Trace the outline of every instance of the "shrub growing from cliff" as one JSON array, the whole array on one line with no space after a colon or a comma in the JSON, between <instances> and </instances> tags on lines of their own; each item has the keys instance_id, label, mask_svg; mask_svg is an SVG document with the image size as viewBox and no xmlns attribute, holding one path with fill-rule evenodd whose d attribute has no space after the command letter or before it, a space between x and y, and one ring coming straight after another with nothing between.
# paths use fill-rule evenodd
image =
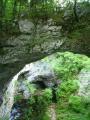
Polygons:
<instances>
[{"instance_id":1,"label":"shrub growing from cliff","mask_svg":"<svg viewBox=\"0 0 90 120\"><path fill-rule=\"evenodd\" d=\"M52 103L52 90L50 89L47 89L43 90L43 92L41 96L36 96L35 99L36 97L35 107L36 119L39 120L49 120L49 118L46 113L47 111L48 106Z\"/></svg>"},{"instance_id":2,"label":"shrub growing from cliff","mask_svg":"<svg viewBox=\"0 0 90 120\"><path fill-rule=\"evenodd\" d=\"M69 103L70 109L71 107L74 111L78 112L82 112L83 111L83 107L84 107L81 101L81 97L72 95L69 97Z\"/></svg>"},{"instance_id":3,"label":"shrub growing from cliff","mask_svg":"<svg viewBox=\"0 0 90 120\"><path fill-rule=\"evenodd\" d=\"M48 88L44 90L40 91L37 90L35 94L34 90L35 90L30 83L25 82L26 85L28 90L29 90L30 94L30 97L25 101L26 103L25 102L25 107L21 108L21 113L22 115L16 120L22 120L20 119L25 120L31 120L29 119L36 120L49 120L49 119L46 113L48 107L52 102L52 90ZM18 102L20 103L18 104L22 104L23 98L22 99L21 95L16 95L15 98L15 102L19 103Z\"/></svg>"},{"instance_id":4,"label":"shrub growing from cliff","mask_svg":"<svg viewBox=\"0 0 90 120\"><path fill-rule=\"evenodd\" d=\"M58 87L56 91L56 95L58 100L61 99L68 99L68 98L72 93L76 93L79 87L78 85L79 85L77 80L68 80L63 82L62 82Z\"/></svg>"},{"instance_id":5,"label":"shrub growing from cliff","mask_svg":"<svg viewBox=\"0 0 90 120\"><path fill-rule=\"evenodd\" d=\"M50 63L56 74L58 80L60 80L60 84L57 86L56 91L57 102L56 105L56 112L57 120L89 120L90 116L89 118L90 113L89 112L90 108L90 104L89 100L90 100L89 96L85 97L84 95L83 97L78 95L77 93L78 93L80 82L78 78L79 73L82 71L90 72L90 58L87 57L83 55L75 54L69 52L66 52L62 53L58 53L52 56L51 57L50 59L46 58L45 60Z\"/></svg>"}]
</instances>

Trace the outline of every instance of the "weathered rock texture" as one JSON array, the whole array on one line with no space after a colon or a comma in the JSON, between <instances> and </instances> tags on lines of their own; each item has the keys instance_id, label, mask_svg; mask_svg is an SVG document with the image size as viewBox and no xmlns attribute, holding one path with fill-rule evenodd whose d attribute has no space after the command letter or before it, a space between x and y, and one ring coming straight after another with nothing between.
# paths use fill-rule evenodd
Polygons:
<instances>
[{"instance_id":1,"label":"weathered rock texture","mask_svg":"<svg viewBox=\"0 0 90 120\"><path fill-rule=\"evenodd\" d=\"M18 96L22 96L22 99L28 99L32 94L34 95L38 93L36 92L40 92L41 94L41 90L45 89L46 88L51 88L55 86L57 80L53 69L49 63L42 60L35 62L27 65L14 77L8 86L8 89L7 89L3 98L3 102L0 108L0 116L5 117L3 116L8 116L9 118L12 107L13 106L15 101L14 100L15 96L20 95ZM30 89L30 85L32 84L34 89L35 89L35 93ZM11 114L12 114L11 116L15 118L15 117L12 112ZM17 117L17 114L15 114L15 110L13 110L14 113Z\"/></svg>"},{"instance_id":2,"label":"weathered rock texture","mask_svg":"<svg viewBox=\"0 0 90 120\"><path fill-rule=\"evenodd\" d=\"M15 74L23 68L25 64L35 61L44 57L56 51L64 51L69 50L67 51L72 51L80 53L86 53L88 50L88 56L90 52L89 50L89 46L90 45L86 44L84 45L82 42L82 44L77 40L75 44L74 41L72 41L68 40L65 36L62 36L61 31L62 28L63 27L54 25L53 21L52 20L48 20L47 23L43 23L41 22L36 25L34 25L31 21L27 20L20 20L19 23L20 35L10 37L8 40L3 41L1 46L0 47L0 90L5 87L3 86L6 85ZM0 38L0 40L1 42L3 38ZM86 49L83 49L83 45L85 48ZM86 47L85 46L86 45Z\"/></svg>"},{"instance_id":3,"label":"weathered rock texture","mask_svg":"<svg viewBox=\"0 0 90 120\"><path fill-rule=\"evenodd\" d=\"M81 71L79 75L80 85L80 86L79 90L78 95L83 96L90 96L90 71Z\"/></svg>"}]
</instances>

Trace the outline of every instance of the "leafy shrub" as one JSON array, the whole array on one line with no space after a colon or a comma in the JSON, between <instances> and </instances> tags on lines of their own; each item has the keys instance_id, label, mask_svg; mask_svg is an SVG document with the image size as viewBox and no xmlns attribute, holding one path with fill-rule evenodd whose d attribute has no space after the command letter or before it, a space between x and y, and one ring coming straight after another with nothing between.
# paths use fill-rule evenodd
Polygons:
<instances>
[{"instance_id":1,"label":"leafy shrub","mask_svg":"<svg viewBox=\"0 0 90 120\"><path fill-rule=\"evenodd\" d=\"M32 93L31 95L27 100L27 106L26 107L22 109L22 113L23 115L19 118L25 120L34 119L35 116L35 119L40 120L49 120L48 116L46 114L47 109L48 105L50 105L52 101L52 90L48 88L42 91L40 96L39 94L35 95L34 95L31 85L27 85L30 91L32 90L33 95ZM16 101L23 99L19 96L16 96L15 100L16 98Z\"/></svg>"},{"instance_id":2,"label":"leafy shrub","mask_svg":"<svg viewBox=\"0 0 90 120\"><path fill-rule=\"evenodd\" d=\"M23 98L24 97L20 94L16 95L14 97L14 102L17 102L22 100Z\"/></svg>"},{"instance_id":3,"label":"leafy shrub","mask_svg":"<svg viewBox=\"0 0 90 120\"><path fill-rule=\"evenodd\" d=\"M84 97L76 96L77 91L79 87L79 82L78 77L77 77L80 71L90 71L90 59L87 57L83 55L75 54L68 52L64 52L66 53L59 53L55 54L52 58L54 58L50 62L53 68L54 69L58 79L62 80L61 81L59 85L56 89L57 102L57 106L56 110L57 120L62 120L60 119L67 120L89 120L90 112L89 113L90 105L90 101L89 97Z\"/></svg>"},{"instance_id":4,"label":"leafy shrub","mask_svg":"<svg viewBox=\"0 0 90 120\"><path fill-rule=\"evenodd\" d=\"M56 93L58 101L60 98L68 98L71 94L76 92L78 88L78 81L76 80L67 80L69 81L65 81L61 83L57 89Z\"/></svg>"},{"instance_id":5,"label":"leafy shrub","mask_svg":"<svg viewBox=\"0 0 90 120\"><path fill-rule=\"evenodd\" d=\"M48 88L44 90L43 95L43 101L46 101L48 105L49 103L50 105L52 98L52 90L49 88Z\"/></svg>"},{"instance_id":6,"label":"leafy shrub","mask_svg":"<svg viewBox=\"0 0 90 120\"><path fill-rule=\"evenodd\" d=\"M55 72L58 77L59 78L63 80L74 79L76 78L76 76L80 71L83 67L84 66L82 62L82 59L80 58L79 57L76 53L76 55L72 53L68 52L64 52L66 53L57 53L54 57L53 59L55 59L51 61L51 64Z\"/></svg>"},{"instance_id":7,"label":"leafy shrub","mask_svg":"<svg viewBox=\"0 0 90 120\"><path fill-rule=\"evenodd\" d=\"M50 120L46 113L40 112L42 113L39 113L37 117L34 119L39 120Z\"/></svg>"},{"instance_id":8,"label":"leafy shrub","mask_svg":"<svg viewBox=\"0 0 90 120\"><path fill-rule=\"evenodd\" d=\"M48 88L44 90L41 96L37 96L37 103L39 107L39 111L41 106L41 111L44 111L42 110L46 111L46 110L49 104L50 105L52 101L52 90Z\"/></svg>"},{"instance_id":9,"label":"leafy shrub","mask_svg":"<svg viewBox=\"0 0 90 120\"><path fill-rule=\"evenodd\" d=\"M81 102L81 97L77 96L75 96L71 95L69 98L69 104L71 108L77 112L81 112L83 108L83 106Z\"/></svg>"},{"instance_id":10,"label":"leafy shrub","mask_svg":"<svg viewBox=\"0 0 90 120\"><path fill-rule=\"evenodd\" d=\"M31 83L26 80L24 83L27 89L31 95L33 95L36 89L35 88L32 84L29 84Z\"/></svg>"},{"instance_id":11,"label":"leafy shrub","mask_svg":"<svg viewBox=\"0 0 90 120\"><path fill-rule=\"evenodd\" d=\"M35 96L35 100L34 109L35 119L40 120L48 120L49 119L46 113L48 106L51 104L52 100L52 90L48 88L42 91L42 95L39 95Z\"/></svg>"}]
</instances>

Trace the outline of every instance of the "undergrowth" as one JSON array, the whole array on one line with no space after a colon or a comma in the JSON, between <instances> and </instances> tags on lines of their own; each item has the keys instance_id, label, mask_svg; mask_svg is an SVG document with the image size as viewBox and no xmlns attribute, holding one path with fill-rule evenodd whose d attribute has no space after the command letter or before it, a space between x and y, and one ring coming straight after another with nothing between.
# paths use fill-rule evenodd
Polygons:
<instances>
[{"instance_id":1,"label":"undergrowth","mask_svg":"<svg viewBox=\"0 0 90 120\"><path fill-rule=\"evenodd\" d=\"M58 53L54 55L56 56L52 56L52 61L50 58L49 61L51 63L52 67L54 70L56 74L58 80L59 79L61 81L61 85L60 83L56 90L57 101L56 106L56 112L57 120L90 120L90 97L88 96L80 96L77 94L78 92L80 81L78 79L78 74L82 71L86 72L90 71L90 59L87 57L83 55L75 54L68 52L64 52L66 53ZM48 61L48 59L45 60Z\"/></svg>"}]
</instances>

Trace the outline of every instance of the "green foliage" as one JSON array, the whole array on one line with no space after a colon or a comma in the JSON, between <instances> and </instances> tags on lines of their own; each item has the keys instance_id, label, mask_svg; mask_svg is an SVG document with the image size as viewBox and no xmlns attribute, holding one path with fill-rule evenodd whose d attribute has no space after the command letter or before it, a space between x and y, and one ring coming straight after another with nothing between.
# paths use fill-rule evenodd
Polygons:
<instances>
[{"instance_id":1,"label":"green foliage","mask_svg":"<svg viewBox=\"0 0 90 120\"><path fill-rule=\"evenodd\" d=\"M48 116L46 115L47 114L42 112L38 114L40 115L37 116L37 120L50 120Z\"/></svg>"},{"instance_id":2,"label":"green foliage","mask_svg":"<svg viewBox=\"0 0 90 120\"><path fill-rule=\"evenodd\" d=\"M26 107L21 110L23 115L20 117L20 120L23 119L24 120L28 120L32 119L33 120L35 116L35 119L40 120L49 120L48 116L46 114L46 110L47 112L48 105L50 105L52 101L52 90L50 89L46 89L41 92L39 96L39 93L36 94L38 95L34 95L34 90L35 90L32 86L32 85L26 82L24 83L31 94L29 98L27 99L27 103ZM22 99L23 98L19 95L16 95L15 98L15 102L20 102Z\"/></svg>"},{"instance_id":3,"label":"green foliage","mask_svg":"<svg viewBox=\"0 0 90 120\"><path fill-rule=\"evenodd\" d=\"M88 98L78 96L74 95L70 95L68 100L64 98L65 99L60 100L57 104L56 114L57 116L57 120L62 120L60 119L67 120L89 120L90 116L90 99ZM86 100L87 99L89 100Z\"/></svg>"},{"instance_id":4,"label":"green foliage","mask_svg":"<svg viewBox=\"0 0 90 120\"><path fill-rule=\"evenodd\" d=\"M60 119L67 120L89 120L89 118L84 115L86 114L76 113L70 110L66 110L60 111L59 109L57 116L57 120L62 120Z\"/></svg>"},{"instance_id":5,"label":"green foliage","mask_svg":"<svg viewBox=\"0 0 90 120\"><path fill-rule=\"evenodd\" d=\"M17 102L22 100L23 98L23 96L21 94L19 95L20 94L14 96L14 102Z\"/></svg>"},{"instance_id":6,"label":"green foliage","mask_svg":"<svg viewBox=\"0 0 90 120\"><path fill-rule=\"evenodd\" d=\"M6 116L0 117L0 120L9 120L9 116L5 115Z\"/></svg>"},{"instance_id":7,"label":"green foliage","mask_svg":"<svg viewBox=\"0 0 90 120\"><path fill-rule=\"evenodd\" d=\"M60 85L56 88L56 92L57 102L56 112L57 120L89 120L90 112L89 113L90 107L90 98L88 97L81 97L76 95L79 87L80 82L77 77L80 71L90 71L90 59L87 57L83 55L75 54L73 54L69 52L64 52L66 53L58 53L53 56L52 56L50 60L46 59L47 62L50 62L52 67L55 71L58 79L62 80L61 81Z\"/></svg>"},{"instance_id":8,"label":"green foliage","mask_svg":"<svg viewBox=\"0 0 90 120\"><path fill-rule=\"evenodd\" d=\"M47 101L47 104L50 104L52 99L52 90L49 88L48 88L44 90L43 95L43 99L46 103Z\"/></svg>"},{"instance_id":9,"label":"green foliage","mask_svg":"<svg viewBox=\"0 0 90 120\"><path fill-rule=\"evenodd\" d=\"M20 119L26 120L30 120L32 117L32 106L28 104L28 107L25 107L22 111L23 114Z\"/></svg>"},{"instance_id":10,"label":"green foliage","mask_svg":"<svg viewBox=\"0 0 90 120\"><path fill-rule=\"evenodd\" d=\"M69 35L69 37L74 37L72 36L73 32L74 32L78 34L78 29L87 28L88 28L89 24L90 14L89 10L90 8L90 2L85 0L84 1L76 2L77 4L75 11L74 10L74 1L69 0L65 0L65 1L61 3L63 4L59 4L59 0L57 0L57 4L54 0L25 0L27 1L21 0L0 0L0 19L0 27L1 31L9 30L14 32L18 31L19 32L16 24L18 24L18 23L14 21L17 21L22 18L22 19L26 18L31 20L37 24L39 19L45 21L50 18L52 18L56 25L61 25L63 29L61 30L64 31L72 33L67 35ZM79 20L77 23L76 18L74 12L76 12ZM80 32L79 34L81 35ZM17 29L15 29L16 27Z\"/></svg>"},{"instance_id":11,"label":"green foliage","mask_svg":"<svg viewBox=\"0 0 90 120\"><path fill-rule=\"evenodd\" d=\"M41 96L38 96L38 100L39 108L40 106L43 107L45 108L46 107L51 103L52 99L52 90L47 88L47 89L44 90ZM42 105L43 105L44 106L42 106Z\"/></svg>"},{"instance_id":12,"label":"green foliage","mask_svg":"<svg viewBox=\"0 0 90 120\"><path fill-rule=\"evenodd\" d=\"M31 95L33 95L36 89L35 88L32 84L29 84L31 83L26 80L24 83L27 89Z\"/></svg>"},{"instance_id":13,"label":"green foliage","mask_svg":"<svg viewBox=\"0 0 90 120\"><path fill-rule=\"evenodd\" d=\"M61 83L58 87L56 93L58 101L60 98L66 98L67 99L71 94L76 92L78 88L78 81L76 80L67 80L69 81L65 81Z\"/></svg>"},{"instance_id":14,"label":"green foliage","mask_svg":"<svg viewBox=\"0 0 90 120\"><path fill-rule=\"evenodd\" d=\"M63 53L57 53L55 57L52 59L55 59L51 61L51 64L56 73L56 74L58 77L59 78L63 80L74 79L76 78L76 76L83 67L83 63L81 58L77 55L73 55L73 53L67 52Z\"/></svg>"},{"instance_id":15,"label":"green foliage","mask_svg":"<svg viewBox=\"0 0 90 120\"><path fill-rule=\"evenodd\" d=\"M51 18L49 17L53 14L55 5L54 0L50 0L42 1L40 0L35 2L32 0L31 1L30 6L31 4L30 13L30 17L34 19L32 20L36 19L34 18L46 20L49 18ZM41 13L41 11L42 11L42 12Z\"/></svg>"},{"instance_id":16,"label":"green foliage","mask_svg":"<svg viewBox=\"0 0 90 120\"><path fill-rule=\"evenodd\" d=\"M83 106L81 102L81 97L77 96L75 96L71 95L69 98L69 102L70 108L71 108L77 112L82 112L83 108Z\"/></svg>"},{"instance_id":17,"label":"green foliage","mask_svg":"<svg viewBox=\"0 0 90 120\"><path fill-rule=\"evenodd\" d=\"M30 84L30 81L29 83L26 79L23 83L25 86L27 90L30 94L30 98L28 102L30 103L28 104L32 104L34 102L33 95L35 91L36 90L32 84ZM17 102L23 99L24 99L23 94L16 94L14 97L14 101ZM18 85L18 83L15 84Z\"/></svg>"},{"instance_id":18,"label":"green foliage","mask_svg":"<svg viewBox=\"0 0 90 120\"><path fill-rule=\"evenodd\" d=\"M52 90L48 88L42 91L42 95L34 97L36 98L35 108L36 114L36 116L37 120L49 120L49 119L46 113L48 106L51 104L52 100Z\"/></svg>"}]
</instances>

